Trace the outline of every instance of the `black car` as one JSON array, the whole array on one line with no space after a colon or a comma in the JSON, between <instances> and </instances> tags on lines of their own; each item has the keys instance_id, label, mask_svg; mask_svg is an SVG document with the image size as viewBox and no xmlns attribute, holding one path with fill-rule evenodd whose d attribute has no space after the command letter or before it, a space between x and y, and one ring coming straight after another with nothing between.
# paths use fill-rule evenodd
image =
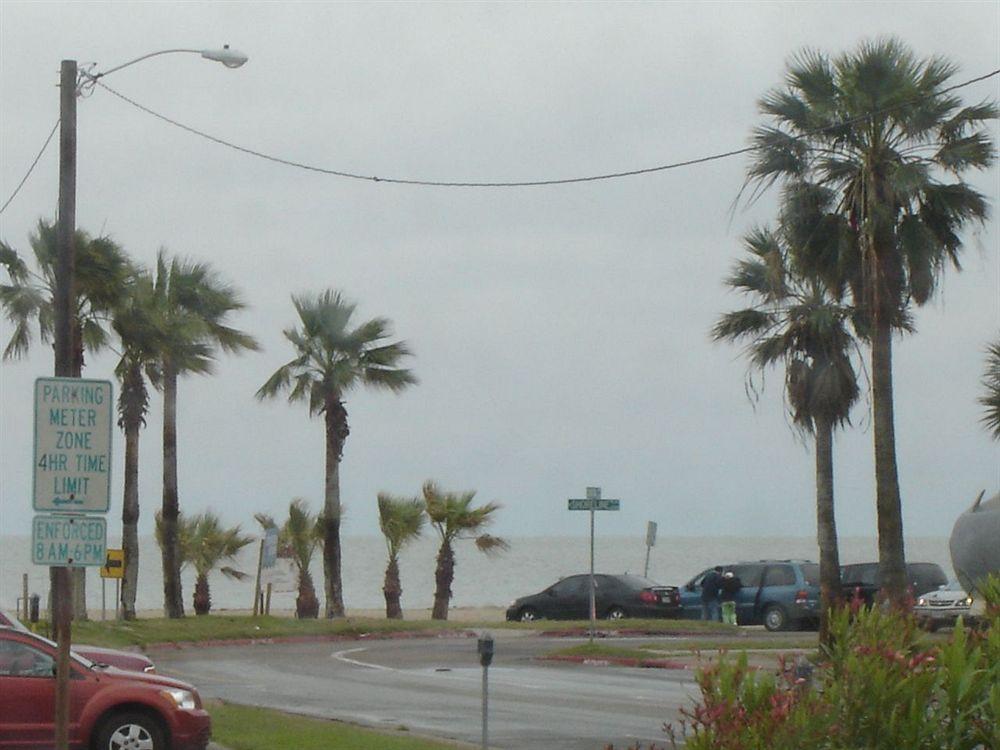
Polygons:
<instances>
[{"instance_id":1,"label":"black car","mask_svg":"<svg viewBox=\"0 0 1000 750\"><path fill-rule=\"evenodd\" d=\"M858 596L869 606L875 601L881 586L878 563L872 562L846 565L841 568L842 589L847 597ZM909 592L915 598L949 583L948 578L940 566L933 563L918 563L906 563L906 570Z\"/></svg>"},{"instance_id":2,"label":"black car","mask_svg":"<svg viewBox=\"0 0 1000 750\"><path fill-rule=\"evenodd\" d=\"M680 613L679 591L676 587L659 585L645 578L632 575L616 575L594 574L596 616L600 618L617 619L628 617L645 617L650 618L677 617ZM589 573L563 578L540 593L516 599L506 611L507 621L531 621L542 618L551 619L588 619L590 615Z\"/></svg>"}]
</instances>

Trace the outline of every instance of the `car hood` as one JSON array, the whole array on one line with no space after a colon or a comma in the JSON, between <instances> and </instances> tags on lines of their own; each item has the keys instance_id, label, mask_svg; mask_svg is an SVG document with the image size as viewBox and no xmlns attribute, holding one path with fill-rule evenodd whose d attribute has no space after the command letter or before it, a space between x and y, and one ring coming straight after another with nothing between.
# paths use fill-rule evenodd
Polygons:
<instances>
[{"instance_id":1,"label":"car hood","mask_svg":"<svg viewBox=\"0 0 1000 750\"><path fill-rule=\"evenodd\" d=\"M919 598L929 601L964 601L968 596L965 592L952 590L934 590L921 595Z\"/></svg>"},{"instance_id":2,"label":"car hood","mask_svg":"<svg viewBox=\"0 0 1000 750\"><path fill-rule=\"evenodd\" d=\"M142 684L149 687L170 688L186 690L197 694L196 688L188 682L158 674L151 674L121 669L111 666L100 668L99 674L117 681L128 681Z\"/></svg>"}]
</instances>

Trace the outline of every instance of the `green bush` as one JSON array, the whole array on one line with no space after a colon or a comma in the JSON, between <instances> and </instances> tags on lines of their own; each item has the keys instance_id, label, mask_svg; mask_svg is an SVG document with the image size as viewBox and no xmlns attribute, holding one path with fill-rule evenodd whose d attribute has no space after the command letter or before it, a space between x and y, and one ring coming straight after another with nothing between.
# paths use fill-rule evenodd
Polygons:
<instances>
[{"instance_id":1,"label":"green bush","mask_svg":"<svg viewBox=\"0 0 1000 750\"><path fill-rule=\"evenodd\" d=\"M920 630L911 615L897 612L842 610L831 618L832 645L822 650L808 679L792 667L774 675L748 668L746 657L724 660L699 674L700 703L682 712L682 721L665 729L674 746L691 750L1000 750L1000 628L997 614L1000 603L1000 586L994 581L980 589L989 601L984 628L970 629L960 622L948 640L935 639Z\"/></svg>"}]
</instances>

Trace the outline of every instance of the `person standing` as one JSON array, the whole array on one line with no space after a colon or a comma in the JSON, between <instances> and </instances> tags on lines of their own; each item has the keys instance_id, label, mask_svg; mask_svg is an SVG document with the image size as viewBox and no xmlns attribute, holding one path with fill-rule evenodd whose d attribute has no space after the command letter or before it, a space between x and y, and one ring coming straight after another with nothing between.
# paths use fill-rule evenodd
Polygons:
<instances>
[{"instance_id":1,"label":"person standing","mask_svg":"<svg viewBox=\"0 0 1000 750\"><path fill-rule=\"evenodd\" d=\"M722 566L715 566L715 568L707 573L702 580L701 587L702 619L706 621L720 621L719 596L719 591L722 580Z\"/></svg>"},{"instance_id":2,"label":"person standing","mask_svg":"<svg viewBox=\"0 0 1000 750\"><path fill-rule=\"evenodd\" d=\"M735 575L733 571L726 571L722 577L719 586L719 595L721 602L722 621L727 624L733 625L737 625L736 606L736 601L737 595L742 587L740 579Z\"/></svg>"}]
</instances>

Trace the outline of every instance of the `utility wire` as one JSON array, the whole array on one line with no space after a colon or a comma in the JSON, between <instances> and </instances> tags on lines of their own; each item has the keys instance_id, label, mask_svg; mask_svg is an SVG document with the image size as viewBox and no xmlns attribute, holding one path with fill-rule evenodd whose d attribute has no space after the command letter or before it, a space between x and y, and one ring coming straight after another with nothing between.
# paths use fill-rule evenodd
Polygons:
<instances>
[{"instance_id":1,"label":"utility wire","mask_svg":"<svg viewBox=\"0 0 1000 750\"><path fill-rule=\"evenodd\" d=\"M648 174L701 164L755 151L757 147L751 146L697 158L639 169L570 178L521 181L442 181L372 176L321 167L271 155L230 142L174 120L143 105L106 85L98 76L91 76L90 81L132 106L169 124L218 144L265 160L308 171L356 180L394 184L439 187L485 188L550 186L601 181ZM866 113L854 118L805 132L793 137L791 141L798 141L818 133L839 129L881 114L984 81L1000 74L999 69L941 90L929 95Z\"/></svg>"},{"instance_id":2,"label":"utility wire","mask_svg":"<svg viewBox=\"0 0 1000 750\"><path fill-rule=\"evenodd\" d=\"M103 74L82 73L91 87L97 85L134 107L169 124L218 144L265 160L308 171L357 180L395 184L440 187L473 187L478 188L547 186L600 181L642 175L715 161L755 151L756 146L751 146L698 158L639 169L572 178L523 181L488 181L484 182L438 181L417 179L387 178L335 170L281 158L238 145L179 122L149 108L111 88L99 79ZM811 135L833 129L840 128L918 101L914 100L868 113L855 118L800 134L791 139L796 142ZM48 146L59 124L57 120L41 149L21 181L0 209L0 214L8 207L25 183ZM938 96L1000 75L999 69L944 89L929 96Z\"/></svg>"},{"instance_id":3,"label":"utility wire","mask_svg":"<svg viewBox=\"0 0 1000 750\"><path fill-rule=\"evenodd\" d=\"M0 209L0 215L9 206L28 179L53 137L61 121L57 120L45 141L41 149L24 176L13 192Z\"/></svg>"}]
</instances>

